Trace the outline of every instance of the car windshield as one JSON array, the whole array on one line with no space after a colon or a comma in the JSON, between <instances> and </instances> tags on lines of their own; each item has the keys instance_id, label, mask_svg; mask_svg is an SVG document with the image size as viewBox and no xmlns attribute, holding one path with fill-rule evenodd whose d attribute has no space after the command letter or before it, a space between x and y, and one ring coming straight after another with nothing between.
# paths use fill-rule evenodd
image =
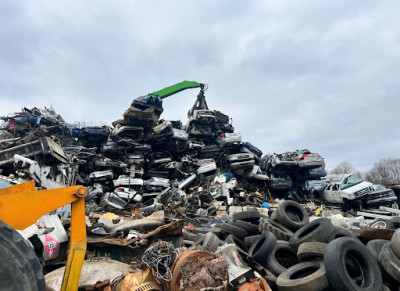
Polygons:
<instances>
[{"instance_id":1,"label":"car windshield","mask_svg":"<svg viewBox=\"0 0 400 291\"><path fill-rule=\"evenodd\" d=\"M344 179L343 183L340 184L340 188L341 190L346 189L350 187L360 183L364 181L363 180L357 176L351 175L350 176Z\"/></svg>"}]
</instances>

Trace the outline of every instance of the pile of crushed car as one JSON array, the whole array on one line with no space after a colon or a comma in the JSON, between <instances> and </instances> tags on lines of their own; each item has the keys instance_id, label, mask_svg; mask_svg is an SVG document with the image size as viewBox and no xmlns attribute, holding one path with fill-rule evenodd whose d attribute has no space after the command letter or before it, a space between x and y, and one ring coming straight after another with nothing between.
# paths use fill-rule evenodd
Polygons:
<instances>
[{"instance_id":1,"label":"pile of crushed car","mask_svg":"<svg viewBox=\"0 0 400 291\"><path fill-rule=\"evenodd\" d=\"M84 127L67 123L51 108L25 108L20 112L1 117L3 123L0 132L0 189L32 180L42 189L54 189L77 185L84 185L89 190L85 198L87 241L86 259L82 268L80 290L365 290L397 290L400 280L400 236L397 198L393 190L364 181L354 175L327 175L323 156L305 149L279 154L266 154L250 143L242 140L241 134L235 131L230 117L219 111L209 109L205 99L206 84L185 81L135 99L120 119L107 126ZM42 262L45 275L38 284L46 285L47 290L60 290L68 247L71 207L67 205L39 219L35 232L20 230L24 237L29 239ZM201 88L195 103L188 113L188 122L161 119L163 99L189 88Z\"/></svg>"}]
</instances>

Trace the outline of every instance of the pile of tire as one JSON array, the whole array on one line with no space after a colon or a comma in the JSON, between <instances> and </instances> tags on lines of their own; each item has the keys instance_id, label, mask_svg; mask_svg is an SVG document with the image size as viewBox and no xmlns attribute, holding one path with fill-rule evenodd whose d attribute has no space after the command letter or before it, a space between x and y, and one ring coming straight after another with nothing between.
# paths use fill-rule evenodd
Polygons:
<instances>
[{"instance_id":1,"label":"pile of tire","mask_svg":"<svg viewBox=\"0 0 400 291\"><path fill-rule=\"evenodd\" d=\"M307 212L301 205L296 202L288 200L281 203L269 218L261 218L259 211L244 211L233 215L232 221L218 224L213 228L197 229L202 231L209 230L207 234L191 234L193 239L197 239L193 244L214 253L220 244L227 243L234 244L245 262L265 279L273 290L285 291L360 290L368 291L377 290L399 290L400 280L400 228L396 230L391 241L379 240L372 240L366 246L349 230L343 228L335 227L328 218L319 218L310 222Z\"/></svg>"}]
</instances>

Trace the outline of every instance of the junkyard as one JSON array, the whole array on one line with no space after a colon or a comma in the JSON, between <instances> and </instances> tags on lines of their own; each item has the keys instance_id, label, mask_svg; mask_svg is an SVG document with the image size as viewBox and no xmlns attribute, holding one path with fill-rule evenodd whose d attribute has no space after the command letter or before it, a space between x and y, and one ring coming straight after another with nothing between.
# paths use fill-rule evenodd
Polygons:
<instances>
[{"instance_id":1,"label":"junkyard","mask_svg":"<svg viewBox=\"0 0 400 291\"><path fill-rule=\"evenodd\" d=\"M356 290L400 290L400 234L399 185L383 185L371 183L353 173L333 174L327 172L323 154L316 149L289 149L285 152L269 154L268 150L246 141L235 129L235 116L209 107L206 101L207 84L191 81L184 81L134 99L128 108L121 107L121 117L110 125L82 126L68 122L52 108L16 108L14 112L1 112L0 146L0 255L4 263L0 268L0 290L209 290L277 290L281 291ZM194 105L188 109L187 120L163 120L163 99L184 90L192 92Z\"/></svg>"}]
</instances>

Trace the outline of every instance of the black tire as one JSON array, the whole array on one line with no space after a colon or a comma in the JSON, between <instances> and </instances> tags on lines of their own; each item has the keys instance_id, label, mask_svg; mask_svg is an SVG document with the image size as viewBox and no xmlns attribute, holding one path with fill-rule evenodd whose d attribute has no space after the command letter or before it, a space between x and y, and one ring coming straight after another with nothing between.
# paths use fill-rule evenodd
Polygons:
<instances>
[{"instance_id":1,"label":"black tire","mask_svg":"<svg viewBox=\"0 0 400 291\"><path fill-rule=\"evenodd\" d=\"M253 243L248 252L249 257L253 259L261 265L265 267L268 257L272 252L276 244L277 240L275 236L270 232L266 232L257 240Z\"/></svg>"},{"instance_id":2,"label":"black tire","mask_svg":"<svg viewBox=\"0 0 400 291\"><path fill-rule=\"evenodd\" d=\"M304 226L295 232L293 236L290 238L289 242L293 248L297 251L300 245L305 242L323 242L328 243L331 232L334 230L334 227L329 219L325 218L320 218L315 220Z\"/></svg>"},{"instance_id":3,"label":"black tire","mask_svg":"<svg viewBox=\"0 0 400 291\"><path fill-rule=\"evenodd\" d=\"M380 239L376 239L369 241L366 246L369 251L374 258L378 261L379 261L379 255L383 245L389 242L388 240Z\"/></svg>"},{"instance_id":4,"label":"black tire","mask_svg":"<svg viewBox=\"0 0 400 291\"><path fill-rule=\"evenodd\" d=\"M379 219L375 221L370 225L371 228L388 229L395 229L394 225L392 221L387 219Z\"/></svg>"},{"instance_id":5,"label":"black tire","mask_svg":"<svg viewBox=\"0 0 400 291\"><path fill-rule=\"evenodd\" d=\"M222 230L222 231L228 234L231 234L238 237L243 238L249 235L247 231L243 229L229 223L224 223L216 225Z\"/></svg>"},{"instance_id":6,"label":"black tire","mask_svg":"<svg viewBox=\"0 0 400 291\"><path fill-rule=\"evenodd\" d=\"M319 242L307 242L300 244L300 245L298 249L297 254L298 259L302 262L307 261L319 259L323 259L327 243Z\"/></svg>"},{"instance_id":7,"label":"black tire","mask_svg":"<svg viewBox=\"0 0 400 291\"><path fill-rule=\"evenodd\" d=\"M400 258L400 229L397 229L393 235L391 239L391 246L395 254Z\"/></svg>"},{"instance_id":8,"label":"black tire","mask_svg":"<svg viewBox=\"0 0 400 291\"><path fill-rule=\"evenodd\" d=\"M394 252L391 246L390 242L389 242L385 244L384 244L379 255L379 260L382 266L387 273L394 279L398 282L400 282L400 260Z\"/></svg>"},{"instance_id":9,"label":"black tire","mask_svg":"<svg viewBox=\"0 0 400 291\"><path fill-rule=\"evenodd\" d=\"M320 291L324 290L329 287L329 284L324 264L322 261L312 261L310 262L303 262L295 265L289 268L280 274L277 279L276 283L278 287L279 291Z\"/></svg>"},{"instance_id":10,"label":"black tire","mask_svg":"<svg viewBox=\"0 0 400 291\"><path fill-rule=\"evenodd\" d=\"M245 237L243 241L245 246L248 248L251 247L252 244L263 235L261 234L257 235L256 235Z\"/></svg>"},{"instance_id":11,"label":"black tire","mask_svg":"<svg viewBox=\"0 0 400 291\"><path fill-rule=\"evenodd\" d=\"M205 234L196 242L196 245L201 245L202 249L206 251L209 251L213 253L217 251L219 244L219 239L214 233L210 232L209 232Z\"/></svg>"},{"instance_id":12,"label":"black tire","mask_svg":"<svg viewBox=\"0 0 400 291\"><path fill-rule=\"evenodd\" d=\"M396 217L394 217L390 219L393 224L395 228L396 229L400 227L400 217L398 216Z\"/></svg>"},{"instance_id":13,"label":"black tire","mask_svg":"<svg viewBox=\"0 0 400 291\"><path fill-rule=\"evenodd\" d=\"M221 229L212 227L195 227L192 231L192 233L196 234L200 233L204 234L210 232L211 232L218 236L219 238L221 235Z\"/></svg>"},{"instance_id":14,"label":"black tire","mask_svg":"<svg viewBox=\"0 0 400 291\"><path fill-rule=\"evenodd\" d=\"M243 253L247 253L248 249L245 245L242 239L239 238L235 236L230 234L225 238L225 242L229 244L235 244L237 249Z\"/></svg>"},{"instance_id":15,"label":"black tire","mask_svg":"<svg viewBox=\"0 0 400 291\"><path fill-rule=\"evenodd\" d=\"M293 236L293 232L288 229L279 223L275 221L268 220L263 222L263 229L267 229L266 230L271 232L276 236L278 240L283 240L287 241Z\"/></svg>"},{"instance_id":16,"label":"black tire","mask_svg":"<svg viewBox=\"0 0 400 291\"><path fill-rule=\"evenodd\" d=\"M276 276L278 276L288 268L299 263L300 262L297 257L296 253L287 241L282 241L278 240L276 245L272 252L268 257L266 265L266 268L270 271Z\"/></svg>"},{"instance_id":17,"label":"black tire","mask_svg":"<svg viewBox=\"0 0 400 291\"><path fill-rule=\"evenodd\" d=\"M241 220L237 220L232 224L247 231L249 235L255 235L259 234L259 231L258 226L252 223L245 221Z\"/></svg>"},{"instance_id":18,"label":"black tire","mask_svg":"<svg viewBox=\"0 0 400 291\"><path fill-rule=\"evenodd\" d=\"M278 205L276 212L278 222L290 230L295 231L299 229L305 225L309 222L309 217L307 211L298 203L294 201L290 200L286 200Z\"/></svg>"},{"instance_id":19,"label":"black tire","mask_svg":"<svg viewBox=\"0 0 400 291\"><path fill-rule=\"evenodd\" d=\"M2 263L0 266L0 290L9 291L20 290L29 291L46 290L43 270L38 258L34 251L20 234L15 230L4 222L0 221L0 255Z\"/></svg>"},{"instance_id":20,"label":"black tire","mask_svg":"<svg viewBox=\"0 0 400 291\"><path fill-rule=\"evenodd\" d=\"M251 211L247 211L237 212L233 214L233 221L240 220L251 222L257 224L257 223L261 216L259 212L256 210L249 210Z\"/></svg>"},{"instance_id":21,"label":"black tire","mask_svg":"<svg viewBox=\"0 0 400 291\"><path fill-rule=\"evenodd\" d=\"M382 290L383 286L382 276L377 262L369 252L365 246L359 243L352 238L348 237L343 237L331 241L326 248L324 256L324 261L328 279L333 290L342 290L357 291L361 290L365 291ZM345 261L350 260L356 264L358 268L358 272L354 273L350 272ZM352 279L359 278L356 280Z\"/></svg>"},{"instance_id":22,"label":"black tire","mask_svg":"<svg viewBox=\"0 0 400 291\"><path fill-rule=\"evenodd\" d=\"M331 234L330 234L329 238L329 242L333 240L338 238L348 236L346 237L351 237L355 239L358 239L356 235L354 233L347 229L339 227L335 227Z\"/></svg>"}]
</instances>

